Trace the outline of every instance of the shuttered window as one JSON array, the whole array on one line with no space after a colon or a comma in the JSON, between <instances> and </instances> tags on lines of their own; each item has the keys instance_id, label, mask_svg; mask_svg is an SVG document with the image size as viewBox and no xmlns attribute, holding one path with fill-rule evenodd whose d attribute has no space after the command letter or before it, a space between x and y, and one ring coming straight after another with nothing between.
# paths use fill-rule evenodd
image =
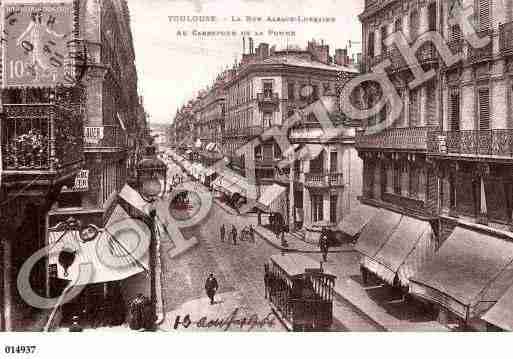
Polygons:
<instances>
[{"instance_id":1,"label":"shuttered window","mask_svg":"<svg viewBox=\"0 0 513 359\"><path fill-rule=\"evenodd\" d=\"M434 126L438 125L437 121L436 110L436 89L435 85L433 81L431 81L427 86L427 122L428 126Z\"/></svg>"},{"instance_id":2,"label":"shuttered window","mask_svg":"<svg viewBox=\"0 0 513 359\"><path fill-rule=\"evenodd\" d=\"M490 129L490 96L488 88L481 88L478 95L479 99L479 130L486 130Z\"/></svg>"},{"instance_id":3,"label":"shuttered window","mask_svg":"<svg viewBox=\"0 0 513 359\"><path fill-rule=\"evenodd\" d=\"M419 98L419 94L418 90L411 90L410 93L409 114L409 127L418 127L420 124L420 109L419 107L420 103Z\"/></svg>"},{"instance_id":4,"label":"shuttered window","mask_svg":"<svg viewBox=\"0 0 513 359\"><path fill-rule=\"evenodd\" d=\"M415 41L418 36L419 28L419 14L417 10L414 10L410 15L410 40Z\"/></svg>"},{"instance_id":5,"label":"shuttered window","mask_svg":"<svg viewBox=\"0 0 513 359\"><path fill-rule=\"evenodd\" d=\"M460 97L459 90L452 90L450 94L449 101L449 124L451 131L459 131L460 127Z\"/></svg>"},{"instance_id":6,"label":"shuttered window","mask_svg":"<svg viewBox=\"0 0 513 359\"><path fill-rule=\"evenodd\" d=\"M428 8L429 26L429 31L436 31L437 29L437 11L436 2L431 2L433 3L430 3Z\"/></svg>"},{"instance_id":7,"label":"shuttered window","mask_svg":"<svg viewBox=\"0 0 513 359\"><path fill-rule=\"evenodd\" d=\"M368 56L370 57L374 57L374 53L375 41L374 33L372 30L369 34L368 41Z\"/></svg>"},{"instance_id":8,"label":"shuttered window","mask_svg":"<svg viewBox=\"0 0 513 359\"><path fill-rule=\"evenodd\" d=\"M388 33L387 32L387 26L385 25L381 27L381 54L386 56L387 50L387 48L384 42L387 37Z\"/></svg>"},{"instance_id":9,"label":"shuttered window","mask_svg":"<svg viewBox=\"0 0 513 359\"><path fill-rule=\"evenodd\" d=\"M481 31L485 31L490 30L491 26L491 18L490 13L491 11L490 0L476 0L478 1L478 5L479 13L478 12L479 20L479 30Z\"/></svg>"}]
</instances>

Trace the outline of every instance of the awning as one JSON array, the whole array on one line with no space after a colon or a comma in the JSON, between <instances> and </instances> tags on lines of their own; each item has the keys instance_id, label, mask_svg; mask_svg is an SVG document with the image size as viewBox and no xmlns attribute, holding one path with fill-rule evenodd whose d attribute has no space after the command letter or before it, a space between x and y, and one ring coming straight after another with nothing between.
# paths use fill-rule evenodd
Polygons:
<instances>
[{"instance_id":1,"label":"awning","mask_svg":"<svg viewBox=\"0 0 513 359\"><path fill-rule=\"evenodd\" d=\"M482 305L486 302L493 304L503 295L507 288L502 289L507 282L511 285L513 274L513 244L502 239L461 227L457 227L444 243L437 253L421 270L418 274L410 278L410 292L415 295L439 304L465 319L473 317L486 307Z\"/></svg>"},{"instance_id":2,"label":"awning","mask_svg":"<svg viewBox=\"0 0 513 359\"><path fill-rule=\"evenodd\" d=\"M504 330L513 331L513 287L512 285L493 307L484 314L481 318L487 322L496 326Z\"/></svg>"},{"instance_id":3,"label":"awning","mask_svg":"<svg viewBox=\"0 0 513 359\"><path fill-rule=\"evenodd\" d=\"M401 219L402 215L385 209L380 209L376 215L368 223L363 229L361 233L355 249L367 257L374 257L379 251L398 225Z\"/></svg>"},{"instance_id":4,"label":"awning","mask_svg":"<svg viewBox=\"0 0 513 359\"><path fill-rule=\"evenodd\" d=\"M301 157L307 156L304 158L312 160L315 159L319 156L322 151L324 147L322 145L318 144L308 144L300 150Z\"/></svg>"},{"instance_id":5,"label":"awning","mask_svg":"<svg viewBox=\"0 0 513 359\"><path fill-rule=\"evenodd\" d=\"M192 153L192 150L187 150L185 153L188 155Z\"/></svg>"},{"instance_id":6,"label":"awning","mask_svg":"<svg viewBox=\"0 0 513 359\"><path fill-rule=\"evenodd\" d=\"M257 199L257 189L256 185L250 184L244 177L237 175L230 171L225 170L219 173L219 177L213 182L213 188L226 194L232 196L237 193L244 197L253 199Z\"/></svg>"},{"instance_id":7,"label":"awning","mask_svg":"<svg viewBox=\"0 0 513 359\"><path fill-rule=\"evenodd\" d=\"M208 151L213 151L214 148L216 144L211 142L207 144L206 149Z\"/></svg>"},{"instance_id":8,"label":"awning","mask_svg":"<svg viewBox=\"0 0 513 359\"><path fill-rule=\"evenodd\" d=\"M138 225L138 221L131 221L132 226L127 228L128 222L124 223L125 227L113 234L107 230L102 230L97 239L85 243L80 240L78 231L69 231L65 232L49 230L48 235L49 244L52 246L49 257L49 264L57 267L56 274L59 279L68 280L75 284L80 277L80 284L89 284L119 281L140 273L148 269L148 252L137 251L137 247L141 245L141 240L150 238L149 228ZM71 264L66 269L59 261L60 253L64 251L69 253L74 252L74 256L70 257Z\"/></svg>"},{"instance_id":9,"label":"awning","mask_svg":"<svg viewBox=\"0 0 513 359\"><path fill-rule=\"evenodd\" d=\"M283 201L285 201L285 207L286 205L286 187L281 186L277 184L274 184L270 186L266 186L262 194L258 200L261 209L268 213L277 212L282 212L283 206Z\"/></svg>"},{"instance_id":10,"label":"awning","mask_svg":"<svg viewBox=\"0 0 513 359\"><path fill-rule=\"evenodd\" d=\"M362 261L364 267L374 273L388 284L393 285L396 274L401 286L405 287L409 287L409 278L417 273L426 262L433 257L436 249L436 242L432 232L431 226L428 222L420 220L407 216L402 216L398 225L388 239L384 242L382 246L375 255L371 257L365 256Z\"/></svg>"},{"instance_id":11,"label":"awning","mask_svg":"<svg viewBox=\"0 0 513 359\"><path fill-rule=\"evenodd\" d=\"M352 237L356 237L361 232L364 227L376 214L379 210L378 208L362 204L351 210L351 211L339 224L337 228L342 232Z\"/></svg>"}]
</instances>

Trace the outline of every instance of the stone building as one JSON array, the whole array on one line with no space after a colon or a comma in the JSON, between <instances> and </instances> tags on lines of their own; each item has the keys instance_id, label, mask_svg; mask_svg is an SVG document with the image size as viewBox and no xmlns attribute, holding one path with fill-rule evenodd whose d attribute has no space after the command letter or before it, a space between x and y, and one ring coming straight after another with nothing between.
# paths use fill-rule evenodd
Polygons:
<instances>
[{"instance_id":1,"label":"stone building","mask_svg":"<svg viewBox=\"0 0 513 359\"><path fill-rule=\"evenodd\" d=\"M2 77L2 157L0 218L2 222L1 250L2 278L0 289L2 294L0 323L3 330L42 329L37 326L45 323L44 313L30 307L20 298L16 285L16 276L24 262L38 250L47 246L46 219L49 210L61 207L75 208L76 213L101 211L108 197L125 183L128 170L128 158L136 158L137 139L144 127L137 114L141 111L137 90L137 82L128 8L125 0L82 1L70 0L41 2L28 0L2 3L3 10L12 17L2 20L2 28L11 35L2 49L6 76ZM44 261L40 261L31 274L32 288L40 295L47 294L50 273ZM32 44L31 32L37 22L51 28L56 37L47 44ZM34 14L33 4L40 10Z\"/></svg>"},{"instance_id":2,"label":"stone building","mask_svg":"<svg viewBox=\"0 0 513 359\"><path fill-rule=\"evenodd\" d=\"M370 239L370 231L363 229L361 236L364 267L387 283L406 287L419 299L434 304L442 322L481 330L508 326L492 312L499 309L497 303L512 283L511 256L498 253L512 253L510 225L512 220L511 149L511 108L512 98L511 63L513 7L510 2L492 0L468 1L392 1L368 0L360 17L363 25L364 57L367 72L385 60L391 61L385 70L400 99L399 104L388 103L378 115L368 119L367 126L372 128L388 119L390 125L378 133L358 132L355 144L363 161L363 176L362 211L379 208L379 213L366 226L380 232L381 238ZM411 48L417 49L414 55L418 63L406 61L396 45L387 45L384 40L393 33L402 33ZM485 46L474 47L473 33L467 33L460 12L472 5L475 34L484 41ZM383 93L381 89L366 86L366 103L370 108L379 101ZM413 83L419 65L423 71L434 70L431 80ZM432 42L424 35L429 32L439 34L443 40L442 45ZM450 62L441 52L448 48L453 55L460 56L460 61ZM369 241L379 242L383 249L393 242L395 250L379 249ZM398 108L403 108L393 124L390 115ZM425 237L430 232L431 242ZM408 253L405 248L415 249Z\"/></svg>"}]
</instances>

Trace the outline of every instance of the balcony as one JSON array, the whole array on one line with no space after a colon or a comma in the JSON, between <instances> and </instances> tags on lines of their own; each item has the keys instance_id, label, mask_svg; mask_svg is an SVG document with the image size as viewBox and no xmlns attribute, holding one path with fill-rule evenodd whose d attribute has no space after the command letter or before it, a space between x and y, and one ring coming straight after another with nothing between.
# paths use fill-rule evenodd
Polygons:
<instances>
[{"instance_id":1,"label":"balcony","mask_svg":"<svg viewBox=\"0 0 513 359\"><path fill-rule=\"evenodd\" d=\"M275 181L281 184L289 184L290 182L290 175L289 170L284 171L275 171ZM295 172L294 175L294 182L299 182L300 180L300 174L297 172Z\"/></svg>"},{"instance_id":2,"label":"balcony","mask_svg":"<svg viewBox=\"0 0 513 359\"><path fill-rule=\"evenodd\" d=\"M265 168L263 169L275 168L275 166L277 166L280 161L280 159L276 159L272 157L257 157L259 156L255 157L255 164L256 168Z\"/></svg>"},{"instance_id":3,"label":"balcony","mask_svg":"<svg viewBox=\"0 0 513 359\"><path fill-rule=\"evenodd\" d=\"M474 48L471 46L469 46L469 63L475 63L492 60L493 56L493 39L487 45L481 48ZM478 37L482 38L486 36L493 36L488 31L477 33Z\"/></svg>"},{"instance_id":4,"label":"balcony","mask_svg":"<svg viewBox=\"0 0 513 359\"><path fill-rule=\"evenodd\" d=\"M513 129L498 129L494 130L482 130L442 131L430 131L428 141L428 152L432 155L447 156L470 157L484 157L502 159L500 158L509 159L513 158Z\"/></svg>"},{"instance_id":5,"label":"balcony","mask_svg":"<svg viewBox=\"0 0 513 359\"><path fill-rule=\"evenodd\" d=\"M257 98L258 104L261 109L275 110L279 105L280 101L278 93L269 92L265 92L263 93L259 93L257 94Z\"/></svg>"},{"instance_id":6,"label":"balcony","mask_svg":"<svg viewBox=\"0 0 513 359\"><path fill-rule=\"evenodd\" d=\"M394 46L388 50L388 57L391 63L391 64L388 69L392 71L400 71L405 69L409 67L408 66L404 58L401 54L399 50L396 46Z\"/></svg>"},{"instance_id":7,"label":"balcony","mask_svg":"<svg viewBox=\"0 0 513 359\"><path fill-rule=\"evenodd\" d=\"M337 173L331 172L329 173L306 173L305 175L304 186L312 188L322 188L339 187L344 186L343 175L342 173Z\"/></svg>"},{"instance_id":8,"label":"balcony","mask_svg":"<svg viewBox=\"0 0 513 359\"><path fill-rule=\"evenodd\" d=\"M390 128L375 134L365 134L365 130L356 131L356 148L360 150L365 149L407 151L427 151L427 145L428 131L433 128L427 127L409 127L405 128Z\"/></svg>"},{"instance_id":9,"label":"balcony","mask_svg":"<svg viewBox=\"0 0 513 359\"><path fill-rule=\"evenodd\" d=\"M250 126L252 127L226 129L224 132L223 137L226 138L237 138L235 137L251 138L256 137L260 135L264 132L264 129L260 126Z\"/></svg>"},{"instance_id":10,"label":"balcony","mask_svg":"<svg viewBox=\"0 0 513 359\"><path fill-rule=\"evenodd\" d=\"M85 152L118 152L127 150L127 134L121 127L114 125L104 125L106 126L94 127L86 127L85 130L86 131L84 147ZM86 133L90 131L94 131L99 135L95 136L90 136Z\"/></svg>"},{"instance_id":11,"label":"balcony","mask_svg":"<svg viewBox=\"0 0 513 359\"><path fill-rule=\"evenodd\" d=\"M431 42L427 42L420 47L416 54L416 56L418 60L421 65L435 63L438 61L438 52L435 46Z\"/></svg>"},{"instance_id":12,"label":"balcony","mask_svg":"<svg viewBox=\"0 0 513 359\"><path fill-rule=\"evenodd\" d=\"M504 57L505 56L513 56L513 22L511 22L504 24L500 24L499 29L500 33L499 37L500 45L500 50Z\"/></svg>"},{"instance_id":13,"label":"balcony","mask_svg":"<svg viewBox=\"0 0 513 359\"><path fill-rule=\"evenodd\" d=\"M33 104L4 104L4 122L2 126L2 156L4 175L8 176L17 176L21 180L22 175L37 176L39 180L60 180L56 177L68 177L78 170L83 161L83 125L80 112L68 107L53 103L35 103Z\"/></svg>"}]
</instances>

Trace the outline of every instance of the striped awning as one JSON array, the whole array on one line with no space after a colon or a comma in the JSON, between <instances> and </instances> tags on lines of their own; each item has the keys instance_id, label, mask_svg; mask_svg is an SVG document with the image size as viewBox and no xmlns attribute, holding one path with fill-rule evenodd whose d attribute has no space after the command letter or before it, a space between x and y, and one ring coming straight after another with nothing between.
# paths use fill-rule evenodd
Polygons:
<instances>
[{"instance_id":1,"label":"striped awning","mask_svg":"<svg viewBox=\"0 0 513 359\"><path fill-rule=\"evenodd\" d=\"M286 208L286 190L287 188L274 183L273 185L265 187L264 191L258 201L262 209L269 213L276 212L282 212L285 204Z\"/></svg>"},{"instance_id":2,"label":"striped awning","mask_svg":"<svg viewBox=\"0 0 513 359\"><path fill-rule=\"evenodd\" d=\"M356 237L359 233L360 234L365 225L374 217L379 210L378 208L362 204L352 209L350 213L342 219L337 228L342 232L352 237Z\"/></svg>"}]
</instances>

